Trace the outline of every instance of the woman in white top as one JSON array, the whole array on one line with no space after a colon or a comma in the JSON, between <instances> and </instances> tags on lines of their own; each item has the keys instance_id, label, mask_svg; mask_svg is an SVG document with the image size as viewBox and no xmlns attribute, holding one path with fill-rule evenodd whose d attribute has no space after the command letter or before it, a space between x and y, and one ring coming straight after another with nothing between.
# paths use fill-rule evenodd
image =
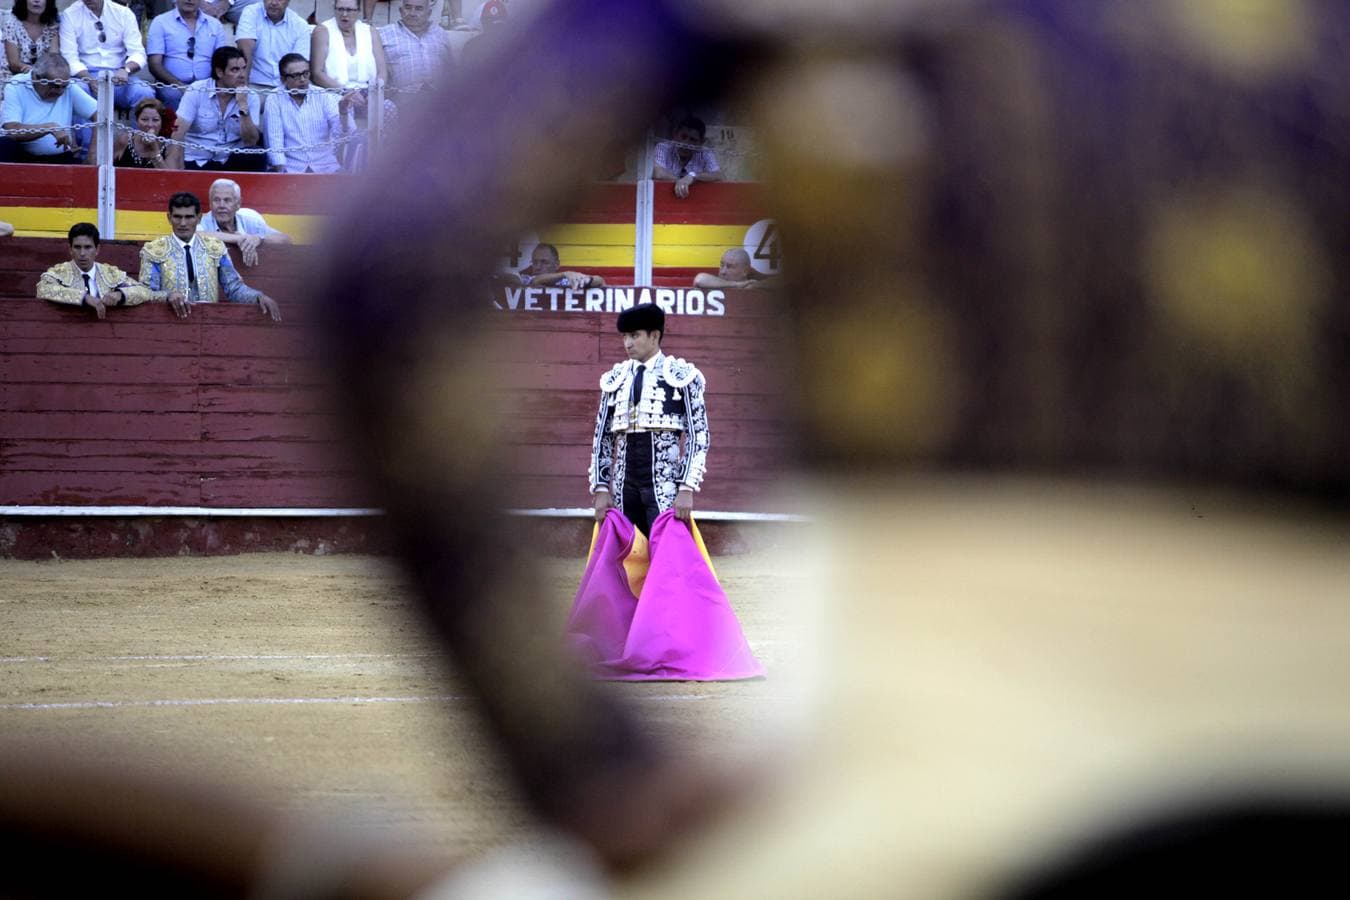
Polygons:
<instances>
[{"instance_id":1,"label":"woman in white top","mask_svg":"<svg viewBox=\"0 0 1350 900\"><path fill-rule=\"evenodd\" d=\"M368 87L377 80L384 82L387 76L387 62L383 47L376 30L366 23L359 21L359 0L335 0L335 18L327 20L312 30L310 60L313 84L327 88L348 88L354 91ZM363 100L351 101L354 109L364 109Z\"/></svg>"},{"instance_id":2,"label":"woman in white top","mask_svg":"<svg viewBox=\"0 0 1350 900\"><path fill-rule=\"evenodd\" d=\"M367 88L377 81L383 84L387 76L387 60L378 32L368 24L359 20L360 0L336 0L334 8L335 18L325 21L311 31L311 81L319 87L347 89L340 104L344 116L350 125L364 124L367 117ZM361 142L355 141L348 145L343 164L350 170L363 166L365 153Z\"/></svg>"}]
</instances>

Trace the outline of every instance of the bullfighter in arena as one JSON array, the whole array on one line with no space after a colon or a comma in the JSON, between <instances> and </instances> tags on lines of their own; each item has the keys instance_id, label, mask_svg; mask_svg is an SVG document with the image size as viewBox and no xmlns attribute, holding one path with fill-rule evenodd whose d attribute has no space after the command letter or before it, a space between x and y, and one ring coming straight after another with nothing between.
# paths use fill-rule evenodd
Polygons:
<instances>
[{"instance_id":1,"label":"bullfighter in arena","mask_svg":"<svg viewBox=\"0 0 1350 900\"><path fill-rule=\"evenodd\" d=\"M641 304L621 313L617 323L629 360L617 364L600 379L601 397L594 435L589 478L597 522L602 522L611 505L620 511L646 536L659 514L674 507L676 517L688 521L705 470L709 439L702 373L690 362L663 354L659 346L665 329L665 313L655 304Z\"/></svg>"},{"instance_id":2,"label":"bullfighter in arena","mask_svg":"<svg viewBox=\"0 0 1350 900\"><path fill-rule=\"evenodd\" d=\"M37 287L37 298L64 305L88 307L100 319L105 319L107 306L134 306L147 301L163 299L163 295L143 286L115 266L97 261L100 244L99 230L91 223L83 222L73 225L68 234L71 261L58 264L50 268L40 277Z\"/></svg>"},{"instance_id":3,"label":"bullfighter in arena","mask_svg":"<svg viewBox=\"0 0 1350 900\"><path fill-rule=\"evenodd\" d=\"M178 318L188 317L192 304L225 302L257 304L263 313L276 322L281 318L279 306L271 297L246 285L231 262L224 242L196 231L202 215L200 199L187 191L173 194L168 203L168 219L173 233L145 243L141 251L141 281L154 289L168 291L167 301Z\"/></svg>"},{"instance_id":4,"label":"bullfighter in arena","mask_svg":"<svg viewBox=\"0 0 1350 900\"><path fill-rule=\"evenodd\" d=\"M660 344L665 328L664 311L654 304L642 304L620 313L617 324L629 359L616 365L600 379L601 397L595 427L590 475L597 526L590 554L567 624L568 643L594 677L615 680L735 680L760 677L765 673L748 646L739 623L715 575L692 516L693 498L705 471L709 437L702 373L690 362L662 354Z\"/></svg>"}]
</instances>

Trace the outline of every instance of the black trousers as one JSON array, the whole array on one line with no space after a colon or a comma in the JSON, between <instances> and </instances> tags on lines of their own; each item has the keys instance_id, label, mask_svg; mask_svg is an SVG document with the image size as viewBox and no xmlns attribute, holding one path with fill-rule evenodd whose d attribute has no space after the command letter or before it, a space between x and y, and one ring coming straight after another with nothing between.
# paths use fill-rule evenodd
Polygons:
<instances>
[{"instance_id":1,"label":"black trousers","mask_svg":"<svg viewBox=\"0 0 1350 900\"><path fill-rule=\"evenodd\" d=\"M650 526L660 512L652 478L653 468L653 433L629 433L626 440L625 467L622 502L624 515L646 536L650 537Z\"/></svg>"}]
</instances>

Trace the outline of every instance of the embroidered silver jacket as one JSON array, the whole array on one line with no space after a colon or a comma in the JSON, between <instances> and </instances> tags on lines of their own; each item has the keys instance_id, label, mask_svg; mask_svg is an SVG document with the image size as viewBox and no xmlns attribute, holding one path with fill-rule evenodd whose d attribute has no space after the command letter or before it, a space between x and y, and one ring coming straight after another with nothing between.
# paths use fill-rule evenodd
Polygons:
<instances>
[{"instance_id":1,"label":"embroidered silver jacket","mask_svg":"<svg viewBox=\"0 0 1350 900\"><path fill-rule=\"evenodd\" d=\"M632 385L639 364L631 359L617 364L600 378L601 395L595 428L589 473L590 490L612 489L616 505L621 500L626 442L629 434L654 432L653 481L662 509L668 508L679 485L699 490L705 471L710 438L704 395L705 379L696 366L682 359L659 354L648 361L648 371L644 376L641 396L633 402Z\"/></svg>"}]
</instances>

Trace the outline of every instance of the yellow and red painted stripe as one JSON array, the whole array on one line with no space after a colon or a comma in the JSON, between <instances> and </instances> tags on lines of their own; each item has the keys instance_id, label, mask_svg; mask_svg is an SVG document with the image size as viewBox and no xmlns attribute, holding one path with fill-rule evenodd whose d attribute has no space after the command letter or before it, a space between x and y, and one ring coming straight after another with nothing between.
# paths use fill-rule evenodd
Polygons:
<instances>
[{"instance_id":1,"label":"yellow and red painted stripe","mask_svg":"<svg viewBox=\"0 0 1350 900\"><path fill-rule=\"evenodd\" d=\"M748 238L757 222L760 234L764 229L766 197L762 184L698 184L687 199L676 198L669 181L654 184L652 234L653 283L686 284L697 271L716 271L721 254L729 247L746 246L752 255L777 254L777 244ZM525 266L534 240L557 245L564 267L600 274L615 283L632 282L637 234L635 184L593 184L566 222L539 229L505 254L504 264L513 269ZM23 236L62 237L76 221L97 221L98 171L93 166L22 165L3 166L4 179L0 189L0 220L9 221ZM346 195L349 175L301 175L226 173L241 185L245 205L261 212L272 226L291 235L297 243L315 243L333 203ZM192 191L206 202L209 185L220 173L154 170L118 169L116 173L116 238L143 241L166 233L165 202L176 191Z\"/></svg>"},{"instance_id":2,"label":"yellow and red painted stripe","mask_svg":"<svg viewBox=\"0 0 1350 900\"><path fill-rule=\"evenodd\" d=\"M652 253L652 281L657 284L688 284L695 273L703 271L717 272L722 253L729 248L746 246L748 235L757 222L763 222L767 217L766 191L763 185L755 183L696 184L685 199L675 196L672 182L655 182L653 196ZM757 239L748 252L765 252Z\"/></svg>"}]
</instances>

